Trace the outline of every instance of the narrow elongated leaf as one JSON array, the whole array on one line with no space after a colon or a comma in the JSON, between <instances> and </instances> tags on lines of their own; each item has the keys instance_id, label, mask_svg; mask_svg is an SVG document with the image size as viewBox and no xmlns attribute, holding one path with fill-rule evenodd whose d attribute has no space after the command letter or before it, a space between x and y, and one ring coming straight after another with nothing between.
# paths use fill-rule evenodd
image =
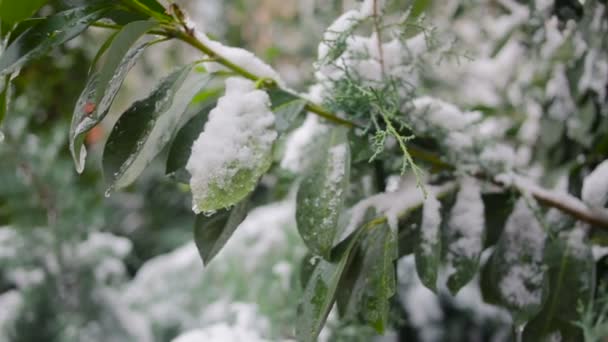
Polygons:
<instances>
[{"instance_id":1,"label":"narrow elongated leaf","mask_svg":"<svg viewBox=\"0 0 608 342\"><path fill-rule=\"evenodd\" d=\"M335 301L339 283L348 264L351 258L351 254L358 243L363 231L360 229L346 249L337 263L332 263L320 258L315 259L314 269L310 275L305 287L304 292L300 299L297 310L296 335L298 341L308 342L312 342L316 341L319 334L324 325L328 315L332 308Z\"/></svg>"},{"instance_id":2,"label":"narrow elongated leaf","mask_svg":"<svg viewBox=\"0 0 608 342\"><path fill-rule=\"evenodd\" d=\"M441 203L431 193L424 203L422 218L422 222L418 231L417 242L414 248L417 273L423 284L432 291L436 291L438 270L440 265L441 259Z\"/></svg>"},{"instance_id":3,"label":"narrow elongated leaf","mask_svg":"<svg viewBox=\"0 0 608 342\"><path fill-rule=\"evenodd\" d=\"M156 0L127 0L134 3L139 3L145 6L149 9L157 13L162 14L164 15L166 10L163 5L162 5Z\"/></svg>"},{"instance_id":4,"label":"narrow elongated leaf","mask_svg":"<svg viewBox=\"0 0 608 342\"><path fill-rule=\"evenodd\" d=\"M350 164L350 149L348 143L346 130L342 128L334 128L319 140L319 146L324 149L317 155L316 166L306 175L301 184L297 196L296 219L299 232L305 243L312 252L329 259L334 240L338 230L338 221L343 208L349 182Z\"/></svg>"},{"instance_id":5,"label":"narrow elongated leaf","mask_svg":"<svg viewBox=\"0 0 608 342\"><path fill-rule=\"evenodd\" d=\"M375 228L362 240L362 255L360 263L360 269L350 293L350 297L346 306L346 313L352 315L360 313L364 321L374 328L380 334L384 333L387 325L389 310L389 300L395 293L395 271L393 262L397 259L397 240L395 234L386 223Z\"/></svg>"},{"instance_id":6,"label":"narrow elongated leaf","mask_svg":"<svg viewBox=\"0 0 608 342\"><path fill-rule=\"evenodd\" d=\"M133 104L120 118L114 127L105 148L103 161L104 171L111 184L111 187L122 188L132 183L174 136L192 99L211 79L210 75L196 71L194 67L191 65L177 70L161 82L154 92L150 96Z\"/></svg>"},{"instance_id":7,"label":"narrow elongated leaf","mask_svg":"<svg viewBox=\"0 0 608 342\"><path fill-rule=\"evenodd\" d=\"M544 304L546 297L547 282L545 277L546 269L543 263L543 252L546 235L525 200L519 200L506 223L505 229L491 257L483 269L481 282L484 299L491 303L501 305L510 311L516 326L526 322L537 314Z\"/></svg>"},{"instance_id":8,"label":"narrow elongated leaf","mask_svg":"<svg viewBox=\"0 0 608 342\"><path fill-rule=\"evenodd\" d=\"M11 25L18 22L28 18L33 15L35 11L36 11L45 4L48 0L28 0L24 1L6 0L2 0L0 3L0 20L5 23Z\"/></svg>"},{"instance_id":9,"label":"narrow elongated leaf","mask_svg":"<svg viewBox=\"0 0 608 342\"><path fill-rule=\"evenodd\" d=\"M13 73L30 61L43 55L52 48L66 42L80 34L92 23L102 17L107 10L106 7L94 6L86 6L65 11L41 20L30 28L14 39L0 57L0 76Z\"/></svg>"},{"instance_id":10,"label":"narrow elongated leaf","mask_svg":"<svg viewBox=\"0 0 608 342\"><path fill-rule=\"evenodd\" d=\"M70 148L78 172L83 172L86 156L86 148L84 144L86 133L104 119L110 108L125 78L147 45L146 42L133 46L143 35L158 24L153 21L137 21L126 25L115 37L110 37L110 42L104 63L95 71L91 75L75 106L70 129ZM100 50L107 48L105 43Z\"/></svg>"},{"instance_id":11,"label":"narrow elongated leaf","mask_svg":"<svg viewBox=\"0 0 608 342\"><path fill-rule=\"evenodd\" d=\"M207 265L221 250L236 230L239 225L243 222L248 212L249 206L249 199L246 199L229 210L222 210L210 217L202 215L198 215L196 219L194 231L195 242L204 264Z\"/></svg>"},{"instance_id":12,"label":"narrow elongated leaf","mask_svg":"<svg viewBox=\"0 0 608 342\"><path fill-rule=\"evenodd\" d=\"M446 246L447 250L448 275L447 286L454 295L473 278L477 273L479 266L480 258L483 247L485 225L484 210L484 205L481 196L481 190L476 180L467 177L462 180L460 186L455 203L451 210L447 224L447 242Z\"/></svg>"},{"instance_id":13,"label":"narrow elongated leaf","mask_svg":"<svg viewBox=\"0 0 608 342\"><path fill-rule=\"evenodd\" d=\"M558 333L562 336L562 341L577 341L582 339L581 331L572 323L580 319L578 308L579 303L589 303L592 297L595 275L595 266L592 252L584 237L585 233L582 228L578 227L570 231L565 232L547 244L544 259L549 268L549 295L547 301L538 315L526 325L523 336L525 341L543 341L553 334Z\"/></svg>"},{"instance_id":14,"label":"narrow elongated leaf","mask_svg":"<svg viewBox=\"0 0 608 342\"><path fill-rule=\"evenodd\" d=\"M0 127L6 115L8 109L8 105L10 97L10 74L0 79L1 84L0 85Z\"/></svg>"},{"instance_id":15,"label":"narrow elongated leaf","mask_svg":"<svg viewBox=\"0 0 608 342\"><path fill-rule=\"evenodd\" d=\"M516 201L514 194L510 192L504 193L491 193L483 195L486 226L486 231L485 248L495 245L498 241L504 230L504 227L509 216L513 210L514 205Z\"/></svg>"}]
</instances>

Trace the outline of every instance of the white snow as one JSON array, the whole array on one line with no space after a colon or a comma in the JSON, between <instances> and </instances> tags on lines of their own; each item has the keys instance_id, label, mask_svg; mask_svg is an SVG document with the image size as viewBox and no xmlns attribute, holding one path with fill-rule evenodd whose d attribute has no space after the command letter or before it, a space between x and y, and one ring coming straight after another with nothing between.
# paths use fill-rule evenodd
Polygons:
<instances>
[{"instance_id":1,"label":"white snow","mask_svg":"<svg viewBox=\"0 0 608 342\"><path fill-rule=\"evenodd\" d=\"M397 274L400 285L405 287L404 291L398 291L399 298L408 314L408 318L412 325L420 329L422 341L437 341L441 336L441 332L435 325L443 319L443 312L438 297L430 290L423 285L416 272L415 260L413 255L407 255L398 260L397 267Z\"/></svg>"},{"instance_id":2,"label":"white snow","mask_svg":"<svg viewBox=\"0 0 608 342\"><path fill-rule=\"evenodd\" d=\"M332 47L341 36L350 30L362 20L364 16L359 10L351 10L344 13L333 22L327 29L323 37L323 41L319 44L318 51L318 59L321 61L327 58Z\"/></svg>"},{"instance_id":3,"label":"white snow","mask_svg":"<svg viewBox=\"0 0 608 342\"><path fill-rule=\"evenodd\" d=\"M583 201L591 207L604 208L608 202L608 160L606 160L601 163L584 179L581 196Z\"/></svg>"},{"instance_id":4,"label":"white snow","mask_svg":"<svg viewBox=\"0 0 608 342\"><path fill-rule=\"evenodd\" d=\"M277 137L277 133L274 128L274 115L269 108L270 102L268 95L263 91L255 89L254 83L241 78L229 78L226 82L226 94L219 99L216 107L210 112L208 121L205 126L204 130L195 142L192 148L192 153L186 167L192 176L190 183L193 196L193 210L198 213L202 211L199 204L212 198L211 188L222 190L235 185L231 183L239 170L250 170L255 173L262 169L271 157L273 143Z\"/></svg>"},{"instance_id":5,"label":"white snow","mask_svg":"<svg viewBox=\"0 0 608 342\"><path fill-rule=\"evenodd\" d=\"M463 130L481 118L480 112L463 112L456 106L439 99L427 96L423 96L413 100L413 104L416 109L411 115L411 119L417 122L422 130L426 126L429 128L438 128L450 132L457 130Z\"/></svg>"},{"instance_id":6,"label":"white snow","mask_svg":"<svg viewBox=\"0 0 608 342\"><path fill-rule=\"evenodd\" d=\"M579 81L578 88L581 93L583 93L588 90L594 91L598 96L600 103L606 101L608 95L606 92L606 84L608 84L608 60L606 60L606 55L601 55L597 49L590 49L585 57L583 73Z\"/></svg>"},{"instance_id":7,"label":"white snow","mask_svg":"<svg viewBox=\"0 0 608 342\"><path fill-rule=\"evenodd\" d=\"M501 142L496 144L491 144L484 147L481 154L479 158L481 162L485 164L486 166L503 172L509 170L513 168L517 161L516 155L514 149L510 146Z\"/></svg>"},{"instance_id":8,"label":"white snow","mask_svg":"<svg viewBox=\"0 0 608 342\"><path fill-rule=\"evenodd\" d=\"M420 243L423 252L428 254L432 252L431 247L437 243L440 238L441 211L441 204L437 199L433 193L429 192L429 194L424 202L421 225L420 229L421 233L421 239Z\"/></svg>"},{"instance_id":9,"label":"white snow","mask_svg":"<svg viewBox=\"0 0 608 342\"><path fill-rule=\"evenodd\" d=\"M389 225L392 229L398 230L398 219L412 209L423 204L425 199L424 192L417 186L417 182L413 179L406 179L398 190L389 192L380 193L366 198L360 201L348 210L349 223L339 236L336 243L344 240L362 224L366 213L369 208L374 208L379 216L385 216ZM447 183L437 187L426 185L424 189L429 193L438 195L449 191L456 186L452 183Z\"/></svg>"},{"instance_id":10,"label":"white snow","mask_svg":"<svg viewBox=\"0 0 608 342\"><path fill-rule=\"evenodd\" d=\"M455 203L450 213L448 225L448 234L454 239L449 248L447 257L449 262L452 262L454 257L461 256L472 259L478 257L482 251L485 226L484 205L481 196L481 190L477 180L470 177L464 177L460 182L460 188L457 195Z\"/></svg>"},{"instance_id":11,"label":"white snow","mask_svg":"<svg viewBox=\"0 0 608 342\"><path fill-rule=\"evenodd\" d=\"M268 340L262 338L257 331L236 326L232 326L225 323L219 323L203 329L193 330L185 333L172 340L172 342L239 342L243 341L260 342L267 342Z\"/></svg>"},{"instance_id":12,"label":"white snow","mask_svg":"<svg viewBox=\"0 0 608 342\"><path fill-rule=\"evenodd\" d=\"M300 173L310 167L311 158L309 153L312 145L317 137L328 129L327 125L322 123L317 115L312 114L308 114L303 124L291 133L287 140L284 155L281 161L281 167L295 173Z\"/></svg>"},{"instance_id":13,"label":"white snow","mask_svg":"<svg viewBox=\"0 0 608 342\"><path fill-rule=\"evenodd\" d=\"M270 66L257 57L250 51L240 48L226 46L219 42L212 40L205 34L197 30L196 33L197 38L215 52L215 53L259 78L268 78L273 80L283 87L285 86L279 74ZM219 63L211 61L203 64L206 69L210 72L227 71L231 70Z\"/></svg>"},{"instance_id":14,"label":"white snow","mask_svg":"<svg viewBox=\"0 0 608 342\"><path fill-rule=\"evenodd\" d=\"M576 106L573 100L568 79L566 75L566 68L562 63L555 66L552 77L547 83L546 94L548 100L552 101L548 111L550 117L556 120L563 121L572 116L576 111Z\"/></svg>"},{"instance_id":15,"label":"white snow","mask_svg":"<svg viewBox=\"0 0 608 342\"><path fill-rule=\"evenodd\" d=\"M502 296L513 305L522 308L531 305L537 305L541 303L543 290L541 285L544 278L545 269L542 265L545 236L546 236L535 216L525 199L520 199L517 203L514 210L507 220L504 233L509 248L505 253L505 262L511 265L506 273L502 275L499 285ZM523 263L521 259L525 254L527 262Z\"/></svg>"},{"instance_id":16,"label":"white snow","mask_svg":"<svg viewBox=\"0 0 608 342\"><path fill-rule=\"evenodd\" d=\"M17 317L20 311L25 299L19 291L15 290L11 290L0 294L0 308L2 308L0 311L0 340L9 340L8 334L9 329L7 329L11 324Z\"/></svg>"}]
</instances>

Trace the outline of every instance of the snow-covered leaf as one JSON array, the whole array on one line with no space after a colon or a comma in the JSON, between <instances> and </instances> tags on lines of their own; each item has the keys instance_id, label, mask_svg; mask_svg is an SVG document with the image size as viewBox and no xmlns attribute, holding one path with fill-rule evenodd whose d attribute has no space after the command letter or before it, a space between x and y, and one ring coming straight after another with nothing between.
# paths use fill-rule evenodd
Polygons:
<instances>
[{"instance_id":1,"label":"snow-covered leaf","mask_svg":"<svg viewBox=\"0 0 608 342\"><path fill-rule=\"evenodd\" d=\"M174 72L162 81L156 89L146 98L136 102L123 114L115 125L106 144L103 159L104 172L112 187L122 188L131 184L167 144L173 138L194 95L198 93L211 79L210 75L198 71L190 64Z\"/></svg>"},{"instance_id":2,"label":"snow-covered leaf","mask_svg":"<svg viewBox=\"0 0 608 342\"><path fill-rule=\"evenodd\" d=\"M447 254L446 255L448 266L448 276L447 285L451 292L455 294L474 277L478 270L485 232L485 228L484 205L482 200L480 187L476 180L472 178L467 177L462 179L455 203L450 212L445 233Z\"/></svg>"},{"instance_id":3,"label":"snow-covered leaf","mask_svg":"<svg viewBox=\"0 0 608 342\"><path fill-rule=\"evenodd\" d=\"M422 214L422 221L417 232L417 242L414 248L416 265L416 269L419 277L423 284L428 288L435 291L436 289L437 276L441 259L441 203L431 193L424 203Z\"/></svg>"},{"instance_id":4,"label":"snow-covered leaf","mask_svg":"<svg viewBox=\"0 0 608 342\"><path fill-rule=\"evenodd\" d=\"M536 315L542 307L546 298L547 283L545 275L546 269L543 263L543 252L546 236L535 216L524 199L520 199L517 203L513 212L508 219L505 229L491 257L483 269L481 282L484 299L489 302L502 305L510 311L516 324L522 324Z\"/></svg>"},{"instance_id":5,"label":"snow-covered leaf","mask_svg":"<svg viewBox=\"0 0 608 342\"><path fill-rule=\"evenodd\" d=\"M269 96L263 91L255 89L255 84L251 81L236 77L226 80L226 92L218 101L217 105L209 114L209 118L203 131L193 145L192 152L186 167L191 176L190 184L193 197L193 211L198 212L212 212L219 209L226 208L239 202L254 190L261 176L265 174L272 163L272 151L277 134L274 128L274 116L270 110Z\"/></svg>"},{"instance_id":6,"label":"snow-covered leaf","mask_svg":"<svg viewBox=\"0 0 608 342\"><path fill-rule=\"evenodd\" d=\"M192 152L192 147L195 141L203 130L208 118L210 111L216 106L218 90L213 91L206 91L206 96L200 108L197 108L196 113L178 132L172 143L167 160L165 173L173 177L178 181L187 184L191 177L185 169L189 158Z\"/></svg>"},{"instance_id":7,"label":"snow-covered leaf","mask_svg":"<svg viewBox=\"0 0 608 342\"><path fill-rule=\"evenodd\" d=\"M108 49L105 55L107 56L103 64L96 70L92 72L75 106L70 129L70 149L78 172L83 172L86 155L86 148L84 144L85 134L104 119L110 108L121 86L129 71L135 64L147 45L147 42L135 44L146 32L158 25L156 21L135 21L124 26L116 35L109 38L109 45L103 44L96 59L100 57L104 49Z\"/></svg>"},{"instance_id":8,"label":"snow-covered leaf","mask_svg":"<svg viewBox=\"0 0 608 342\"><path fill-rule=\"evenodd\" d=\"M197 216L195 224L194 233L195 242L204 264L207 265L219 252L246 217L249 207L249 199L245 199L231 209L225 209L209 217L201 214Z\"/></svg>"},{"instance_id":9,"label":"snow-covered leaf","mask_svg":"<svg viewBox=\"0 0 608 342\"><path fill-rule=\"evenodd\" d=\"M99 19L107 12L107 5L105 6L85 6L67 10L38 21L31 27L26 30L12 41L5 51L0 55L0 76L11 74L17 71L24 65L34 59L43 55L53 48L70 40L78 35L86 29L90 24Z\"/></svg>"},{"instance_id":10,"label":"snow-covered leaf","mask_svg":"<svg viewBox=\"0 0 608 342\"><path fill-rule=\"evenodd\" d=\"M369 324L379 333L383 333L387 327L389 311L389 300L395 293L395 275L394 262L398 256L396 235L386 223L372 228L361 244L360 260L356 260L350 265L347 274L351 274L347 301L344 306L344 313L353 316L360 314L365 322ZM351 269L356 270L353 276ZM343 290L343 280L340 287Z\"/></svg>"},{"instance_id":11,"label":"snow-covered leaf","mask_svg":"<svg viewBox=\"0 0 608 342\"><path fill-rule=\"evenodd\" d=\"M608 203L608 160L606 160L601 163L584 179L581 196L584 202L593 207L600 208L604 208Z\"/></svg>"},{"instance_id":12,"label":"snow-covered leaf","mask_svg":"<svg viewBox=\"0 0 608 342\"><path fill-rule=\"evenodd\" d=\"M296 220L299 232L304 242L311 251L328 259L338 230L338 222L343 209L350 175L350 148L348 142L346 129L337 127L324 134L318 141L319 153L310 156L316 159L314 166L303 179L297 195Z\"/></svg>"},{"instance_id":13,"label":"snow-covered leaf","mask_svg":"<svg viewBox=\"0 0 608 342\"><path fill-rule=\"evenodd\" d=\"M562 233L556 238L548 242L545 249L544 258L549 268L548 272L549 282L549 294L547 300L539 314L526 325L523 336L524 341L541 341L558 330L564 340L568 336L582 337L581 332L569 323L580 320L578 309L579 303L588 304L592 297L595 279L595 266L592 251L585 238L585 231L581 226L573 229Z\"/></svg>"},{"instance_id":14,"label":"snow-covered leaf","mask_svg":"<svg viewBox=\"0 0 608 342\"><path fill-rule=\"evenodd\" d=\"M300 298L297 310L298 318L296 322L296 337L298 341L309 342L317 341L318 336L325 323L326 319L334 304L339 283L347 265L351 259L351 254L358 241L361 234L356 234L357 238L353 239L340 258L335 264L318 257L312 257L309 261L314 261L314 269L307 280L304 292Z\"/></svg>"}]
</instances>

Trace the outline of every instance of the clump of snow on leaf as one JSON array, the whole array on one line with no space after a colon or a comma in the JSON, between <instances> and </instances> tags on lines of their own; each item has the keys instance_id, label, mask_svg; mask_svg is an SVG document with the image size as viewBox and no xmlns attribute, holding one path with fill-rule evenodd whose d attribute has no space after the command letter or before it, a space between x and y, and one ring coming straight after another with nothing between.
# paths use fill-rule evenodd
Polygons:
<instances>
[{"instance_id":1,"label":"clump of snow on leaf","mask_svg":"<svg viewBox=\"0 0 608 342\"><path fill-rule=\"evenodd\" d=\"M541 304L543 297L543 284L545 270L542 265L545 234L532 211L524 199L520 199L517 203L513 212L507 220L503 237L506 247L504 258L505 265L511 265L503 273L499 283L501 294L506 301L515 307L524 308ZM522 262L523 258L527 262Z\"/></svg>"},{"instance_id":2,"label":"clump of snow on leaf","mask_svg":"<svg viewBox=\"0 0 608 342\"><path fill-rule=\"evenodd\" d=\"M420 241L422 250L425 254L431 254L433 246L437 243L440 238L441 212L440 214L441 204L433 194L430 194L424 203L422 215L421 228L420 226L421 233L421 237Z\"/></svg>"},{"instance_id":3,"label":"clump of snow on leaf","mask_svg":"<svg viewBox=\"0 0 608 342\"><path fill-rule=\"evenodd\" d=\"M211 39L205 34L199 31L196 31L197 38L212 50L220 56L224 58L248 72L260 78L267 78L276 81L279 85L283 86L284 84L280 76L273 68L257 57L250 51L240 48L226 46L219 42ZM232 71L218 62L204 62L203 65L209 72Z\"/></svg>"},{"instance_id":4,"label":"clump of snow on leaf","mask_svg":"<svg viewBox=\"0 0 608 342\"><path fill-rule=\"evenodd\" d=\"M204 130L195 142L186 168L192 176L190 183L193 196L193 210L198 213L204 211L212 211L230 206L240 201L255 188L258 180L270 167L273 144L278 135L274 128L274 116L269 107L270 103L268 95L260 90L256 90L253 82L239 78L231 78L226 81L226 93L218 102L217 106L211 111Z\"/></svg>"},{"instance_id":5,"label":"clump of snow on leaf","mask_svg":"<svg viewBox=\"0 0 608 342\"><path fill-rule=\"evenodd\" d=\"M582 189L582 200L592 207L604 208L608 202L608 160L605 160L594 169L594 171L585 178Z\"/></svg>"},{"instance_id":6,"label":"clump of snow on leaf","mask_svg":"<svg viewBox=\"0 0 608 342\"><path fill-rule=\"evenodd\" d=\"M483 237L485 225L484 206L481 196L481 190L478 183L475 179L468 177L464 177L461 183L454 206L451 211L448 224L449 228L449 235L455 239L451 244L448 255L448 260L457 256L464 256L467 258L479 258L483 245Z\"/></svg>"}]
</instances>

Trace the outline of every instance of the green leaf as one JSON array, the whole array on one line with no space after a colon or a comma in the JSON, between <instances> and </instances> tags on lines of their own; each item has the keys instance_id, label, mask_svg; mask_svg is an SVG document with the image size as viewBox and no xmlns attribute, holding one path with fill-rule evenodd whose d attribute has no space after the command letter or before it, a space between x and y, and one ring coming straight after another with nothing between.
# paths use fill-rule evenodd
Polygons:
<instances>
[{"instance_id":1,"label":"green leaf","mask_svg":"<svg viewBox=\"0 0 608 342\"><path fill-rule=\"evenodd\" d=\"M422 221L420 227L417 231L417 242L414 248L416 267L418 275L423 284L432 291L436 292L437 276L441 261L441 203L430 193L424 204L422 217Z\"/></svg>"},{"instance_id":2,"label":"green leaf","mask_svg":"<svg viewBox=\"0 0 608 342\"><path fill-rule=\"evenodd\" d=\"M304 111L304 109L307 103L305 100L300 99L296 99L296 100L283 104L272 109L275 115L275 127L278 132L281 133L287 132L294 128L296 122L298 118Z\"/></svg>"},{"instance_id":3,"label":"green leaf","mask_svg":"<svg viewBox=\"0 0 608 342\"><path fill-rule=\"evenodd\" d=\"M184 120L184 116L192 99L211 79L211 75L196 71L192 64L176 71L163 80L157 88L146 98L133 104L120 118L112 130L104 151L103 164L106 177L111 180L111 187L120 188L130 185L169 142L173 137L179 126Z\"/></svg>"},{"instance_id":4,"label":"green leaf","mask_svg":"<svg viewBox=\"0 0 608 342\"><path fill-rule=\"evenodd\" d=\"M47 2L47 0L27 0L23 1L9 0L2 0L0 3L0 19L1 21L10 25L14 24L28 18L34 14L39 8Z\"/></svg>"},{"instance_id":5,"label":"green leaf","mask_svg":"<svg viewBox=\"0 0 608 342\"><path fill-rule=\"evenodd\" d=\"M137 21L126 25L115 37L110 37L108 50L106 54L106 59L96 72L92 73L75 106L70 129L70 149L78 172L83 172L87 153L84 144L86 133L94 127L105 118L127 74L139 57L148 43L146 42L133 46L145 33L158 25L155 21ZM108 45L104 44L100 49L101 52Z\"/></svg>"},{"instance_id":6,"label":"green leaf","mask_svg":"<svg viewBox=\"0 0 608 342\"><path fill-rule=\"evenodd\" d=\"M304 111L307 102L299 97L289 92L282 89L272 89L269 93L272 105L272 109L275 115L275 127L279 133L284 133L289 131L294 128L298 118Z\"/></svg>"},{"instance_id":7,"label":"green leaf","mask_svg":"<svg viewBox=\"0 0 608 342\"><path fill-rule=\"evenodd\" d=\"M484 202L484 206L486 226L486 231L485 248L495 245L498 241L504 230L504 227L509 216L512 213L516 198L512 192L506 192L504 193L493 193L483 194L482 197Z\"/></svg>"},{"instance_id":8,"label":"green leaf","mask_svg":"<svg viewBox=\"0 0 608 342\"><path fill-rule=\"evenodd\" d=\"M201 214L197 216L195 224L194 233L195 242L204 264L208 265L211 261L221 250L236 230L239 225L243 222L247 215L249 207L249 199L246 199L228 210L224 209L210 217Z\"/></svg>"},{"instance_id":9,"label":"green leaf","mask_svg":"<svg viewBox=\"0 0 608 342\"><path fill-rule=\"evenodd\" d=\"M68 41L83 32L92 23L102 17L107 10L106 7L94 6L86 6L65 11L46 18L25 31L14 40L0 56L0 76L10 74L15 72L28 62L43 55L53 48Z\"/></svg>"},{"instance_id":10,"label":"green leaf","mask_svg":"<svg viewBox=\"0 0 608 342\"><path fill-rule=\"evenodd\" d=\"M430 6L432 4L432 0L415 0L413 2L410 14L411 17L414 18L418 17L424 13Z\"/></svg>"},{"instance_id":11,"label":"green leaf","mask_svg":"<svg viewBox=\"0 0 608 342\"><path fill-rule=\"evenodd\" d=\"M350 150L347 137L347 131L343 128L337 127L332 129L319 139L319 147L323 149L316 157L315 167L304 177L298 191L296 203L296 220L299 233L309 250L328 259L338 230L339 217L342 212L349 182L350 166Z\"/></svg>"},{"instance_id":12,"label":"green leaf","mask_svg":"<svg viewBox=\"0 0 608 342\"><path fill-rule=\"evenodd\" d=\"M556 238L547 243L544 255L545 262L549 267L549 296L541 312L531 321L526 325L523 336L525 341L543 341L556 332L560 333L564 341L570 340L575 341L581 340L582 336L578 328L573 323L579 320L580 316L577 309L579 304L589 303L592 298L595 275L595 266L592 251L584 236L585 232L581 227L577 227L572 230L563 232ZM568 340L566 336L573 336Z\"/></svg>"},{"instance_id":13,"label":"green leaf","mask_svg":"<svg viewBox=\"0 0 608 342\"><path fill-rule=\"evenodd\" d=\"M217 97L213 96L209 101L205 102L201 109L198 110L196 115L191 118L178 132L171 146L166 165L166 174L171 176L179 181L187 184L190 180L190 176L185 167L191 154L192 146L203 130L204 126L208 119L209 112L216 106L217 101Z\"/></svg>"},{"instance_id":14,"label":"green leaf","mask_svg":"<svg viewBox=\"0 0 608 342\"><path fill-rule=\"evenodd\" d=\"M10 96L10 81L11 75L7 75L0 79L1 83L0 94L0 127L6 115L8 108Z\"/></svg>"},{"instance_id":15,"label":"green leaf","mask_svg":"<svg viewBox=\"0 0 608 342\"><path fill-rule=\"evenodd\" d=\"M395 285L396 281L394 263L398 256L396 235L386 223L372 228L362 242L362 256L359 267L359 272L350 292L350 297L347 303L345 311L347 315L361 314L364 321L374 328L380 334L384 333L387 326L389 311L389 300L395 293Z\"/></svg>"},{"instance_id":16,"label":"green leaf","mask_svg":"<svg viewBox=\"0 0 608 342\"><path fill-rule=\"evenodd\" d=\"M491 257L485 265L481 275L482 294L487 302L503 306L510 311L516 325L520 325L526 322L539 312L545 302L547 290L546 268L543 264L543 256L544 242L546 235L526 201L521 198L516 205L506 224L505 229Z\"/></svg>"},{"instance_id":17,"label":"green leaf","mask_svg":"<svg viewBox=\"0 0 608 342\"><path fill-rule=\"evenodd\" d=\"M351 254L358 241L361 234L357 234L357 238L352 240L350 246L346 249L341 258L337 263L332 263L317 257L315 261L314 269L307 282L303 293L300 299L297 310L296 333L297 341L312 342L316 341L319 334L335 301L338 285L348 263L351 258Z\"/></svg>"},{"instance_id":18,"label":"green leaf","mask_svg":"<svg viewBox=\"0 0 608 342\"><path fill-rule=\"evenodd\" d=\"M446 238L446 259L448 266L448 275L447 286L451 293L455 294L472 279L478 272L483 245L485 230L484 205L481 196L481 189L476 180L466 177L460 183L460 188L456 197L456 201L449 214L449 219L446 223L445 240Z\"/></svg>"},{"instance_id":19,"label":"green leaf","mask_svg":"<svg viewBox=\"0 0 608 342\"><path fill-rule=\"evenodd\" d=\"M164 15L166 10L164 6L160 4L157 0L127 0L130 2L135 3L139 3L143 5L149 9L157 13L162 14Z\"/></svg>"},{"instance_id":20,"label":"green leaf","mask_svg":"<svg viewBox=\"0 0 608 342\"><path fill-rule=\"evenodd\" d=\"M422 220L423 206L410 208L409 212L399 219L398 224L398 243L399 257L409 255L415 252L415 249L418 243L418 239L419 231Z\"/></svg>"}]
</instances>

